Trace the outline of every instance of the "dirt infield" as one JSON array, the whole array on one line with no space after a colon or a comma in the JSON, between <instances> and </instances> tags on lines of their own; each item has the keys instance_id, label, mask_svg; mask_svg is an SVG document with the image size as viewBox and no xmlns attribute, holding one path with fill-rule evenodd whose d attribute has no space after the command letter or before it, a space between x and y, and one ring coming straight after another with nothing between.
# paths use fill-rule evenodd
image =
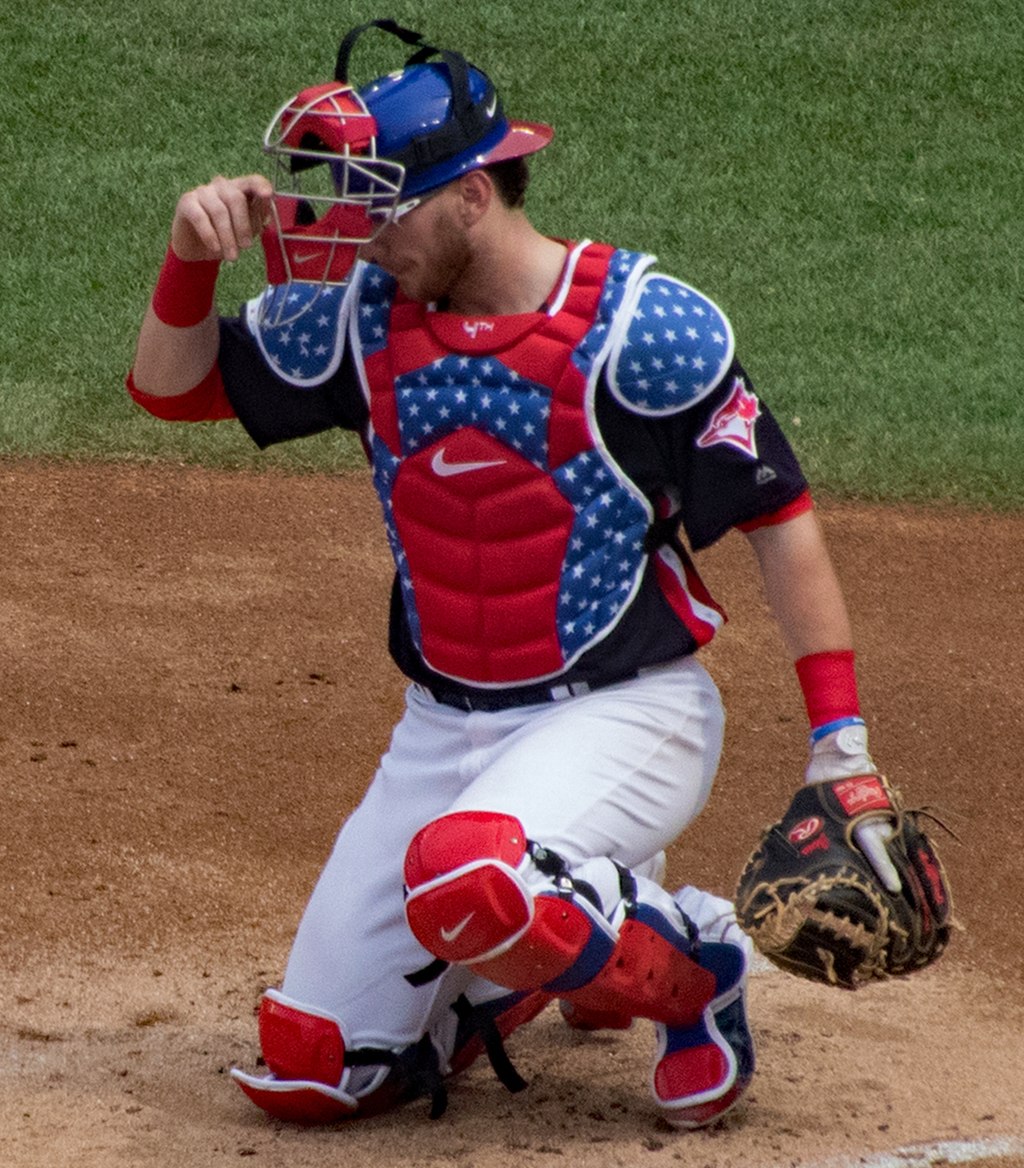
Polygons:
<instances>
[{"instance_id":1,"label":"dirt infield","mask_svg":"<svg viewBox=\"0 0 1024 1168\"><path fill-rule=\"evenodd\" d=\"M821 510L857 625L863 699L876 758L915 804L933 805L961 842L938 833L962 928L945 959L917 977L844 994L764 971L752 979L751 1004L761 1068L746 1103L715 1130L676 1134L655 1117L646 1091L651 1030L578 1036L550 1010L508 1044L530 1089L511 1097L481 1064L455 1083L447 1115L431 1123L422 1104L338 1130L306 1131L270 1123L229 1083L227 1068L256 1059L254 1008L260 989L279 978L297 917L344 814L361 793L400 707L402 682L383 651L389 563L366 476L231 475L197 470L0 463L0 773L4 794L0 849L3 1005L0 1021L0 1163L6 1167L221 1164L394 1166L673 1165L718 1168L952 1163L1024 1164L1024 972L1021 965L1024 821L1018 810L1024 751L1024 517L827 505ZM762 825L778 813L803 771L800 695L752 581L745 542L730 536L699 562L733 618L707 658L731 713L722 773L708 809L670 854L670 875L727 894Z\"/></svg>"}]
</instances>

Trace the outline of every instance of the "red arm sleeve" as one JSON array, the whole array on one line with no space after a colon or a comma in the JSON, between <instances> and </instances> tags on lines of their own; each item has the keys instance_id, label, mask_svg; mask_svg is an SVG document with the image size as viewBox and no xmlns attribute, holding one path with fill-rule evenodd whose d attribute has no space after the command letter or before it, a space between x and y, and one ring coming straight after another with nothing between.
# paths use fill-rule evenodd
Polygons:
<instances>
[{"instance_id":1,"label":"red arm sleeve","mask_svg":"<svg viewBox=\"0 0 1024 1168\"><path fill-rule=\"evenodd\" d=\"M168 421L213 421L234 418L235 414L225 392L219 366L216 362L210 372L196 386L182 394L167 396L147 394L134 384L133 372L129 371L126 381L126 387L133 400L155 417Z\"/></svg>"}]
</instances>

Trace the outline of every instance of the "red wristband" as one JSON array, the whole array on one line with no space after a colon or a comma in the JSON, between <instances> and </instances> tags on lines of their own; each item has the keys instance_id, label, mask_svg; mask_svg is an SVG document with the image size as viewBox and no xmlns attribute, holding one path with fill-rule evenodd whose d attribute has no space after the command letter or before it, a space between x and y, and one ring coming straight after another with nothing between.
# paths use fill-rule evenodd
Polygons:
<instances>
[{"instance_id":1,"label":"red wristband","mask_svg":"<svg viewBox=\"0 0 1024 1168\"><path fill-rule=\"evenodd\" d=\"M157 317L162 323L175 327L190 327L200 323L208 316L213 306L215 288L220 266L220 260L182 261L169 245L152 297L152 307Z\"/></svg>"},{"instance_id":2,"label":"red wristband","mask_svg":"<svg viewBox=\"0 0 1024 1168\"><path fill-rule=\"evenodd\" d=\"M828 651L806 655L796 661L795 666L812 729L841 719L861 716L854 662L855 655L853 649Z\"/></svg>"}]
</instances>

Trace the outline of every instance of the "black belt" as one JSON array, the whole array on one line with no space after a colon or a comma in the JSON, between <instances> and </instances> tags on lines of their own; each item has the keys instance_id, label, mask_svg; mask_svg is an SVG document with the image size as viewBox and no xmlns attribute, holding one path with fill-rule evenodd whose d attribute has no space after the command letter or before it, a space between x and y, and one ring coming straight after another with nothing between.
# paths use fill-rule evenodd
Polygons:
<instances>
[{"instance_id":1,"label":"black belt","mask_svg":"<svg viewBox=\"0 0 1024 1168\"><path fill-rule=\"evenodd\" d=\"M442 688L438 686L414 683L418 691L438 703L469 712L483 711L494 712L528 705L552 703L587 694L625 681L633 680L649 669L637 669L628 673L592 682L580 681L551 686L537 685L504 689L466 691Z\"/></svg>"}]
</instances>

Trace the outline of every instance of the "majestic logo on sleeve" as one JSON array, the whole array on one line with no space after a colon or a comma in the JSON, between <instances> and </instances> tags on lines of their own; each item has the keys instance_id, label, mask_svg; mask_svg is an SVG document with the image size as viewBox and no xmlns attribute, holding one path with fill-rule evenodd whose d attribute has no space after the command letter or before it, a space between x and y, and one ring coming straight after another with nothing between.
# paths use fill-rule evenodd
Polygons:
<instances>
[{"instance_id":1,"label":"majestic logo on sleeve","mask_svg":"<svg viewBox=\"0 0 1024 1168\"><path fill-rule=\"evenodd\" d=\"M739 450L745 455L753 459L758 458L755 431L755 424L761 413L760 404L755 394L748 390L742 378L735 377L729 398L712 415L707 425L695 442L699 448L706 448L720 444L727 444Z\"/></svg>"}]
</instances>

